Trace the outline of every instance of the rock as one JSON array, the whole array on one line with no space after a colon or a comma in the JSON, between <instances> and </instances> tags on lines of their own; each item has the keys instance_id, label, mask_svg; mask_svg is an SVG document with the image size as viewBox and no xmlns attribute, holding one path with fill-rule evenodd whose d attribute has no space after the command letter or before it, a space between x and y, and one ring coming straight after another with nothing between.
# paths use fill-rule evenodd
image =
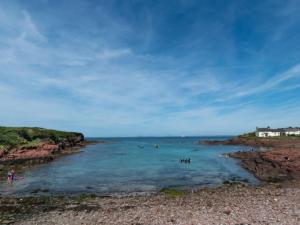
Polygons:
<instances>
[{"instance_id":1,"label":"rock","mask_svg":"<svg viewBox=\"0 0 300 225\"><path fill-rule=\"evenodd\" d=\"M1 149L0 150L0 158L2 158L5 154L5 150Z\"/></svg>"},{"instance_id":2,"label":"rock","mask_svg":"<svg viewBox=\"0 0 300 225\"><path fill-rule=\"evenodd\" d=\"M269 151L259 152L242 152L230 153L230 156L236 158L240 159L242 163L242 166L251 171L259 178L262 180L272 182L280 182L285 180L298 179L300 178L300 152L298 149L288 148L275 148ZM289 160L284 159L288 156Z\"/></svg>"},{"instance_id":3,"label":"rock","mask_svg":"<svg viewBox=\"0 0 300 225\"><path fill-rule=\"evenodd\" d=\"M0 152L0 160L8 164L22 163L28 160L30 164L32 161L41 162L46 161L40 159L45 158L47 162L49 157L52 157L56 153L68 147L80 146L84 140L84 135L80 133L72 132L65 132L61 131L51 130L40 128L23 128L1 127L0 132L1 137L8 140L13 140L15 144L5 144L4 147L6 149L5 152L1 145ZM19 139L16 137L20 137ZM68 149L71 152L72 151Z\"/></svg>"},{"instance_id":4,"label":"rock","mask_svg":"<svg viewBox=\"0 0 300 225\"><path fill-rule=\"evenodd\" d=\"M231 210L229 209L227 209L223 211L224 214L229 215L231 214Z\"/></svg>"}]
</instances>

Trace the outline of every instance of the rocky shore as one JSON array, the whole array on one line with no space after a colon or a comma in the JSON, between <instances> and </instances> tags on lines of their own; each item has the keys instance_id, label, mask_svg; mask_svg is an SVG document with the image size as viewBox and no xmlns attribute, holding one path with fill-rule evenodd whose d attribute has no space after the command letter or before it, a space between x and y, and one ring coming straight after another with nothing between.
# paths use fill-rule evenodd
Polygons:
<instances>
[{"instance_id":1,"label":"rocky shore","mask_svg":"<svg viewBox=\"0 0 300 225\"><path fill-rule=\"evenodd\" d=\"M260 187L255 187L237 183L233 183L216 188L206 188L186 193L170 190L148 196L114 197L116 198L102 197L98 197L94 195L82 195L71 198L63 197L38 197L16 198L0 198L0 223L5 224L13 223L19 225L56 225L113 224L158 225L173 224L190 225L194 224L209 225L218 225L222 224L231 225L244 225L248 224L255 225L296 225L300 224L300 194L299 183L291 183L287 185L279 184L266 184Z\"/></svg>"},{"instance_id":2,"label":"rocky shore","mask_svg":"<svg viewBox=\"0 0 300 225\"><path fill-rule=\"evenodd\" d=\"M23 128L0 127L0 177L5 179L7 172L8 171L13 168L19 172L27 169L38 164L46 163L64 155L80 152L83 147L89 144L93 144L95 142L85 140L84 135L76 132L68 132L38 128Z\"/></svg>"},{"instance_id":3,"label":"rocky shore","mask_svg":"<svg viewBox=\"0 0 300 225\"><path fill-rule=\"evenodd\" d=\"M66 132L46 129L40 128L20 128L0 127L0 164L5 165L12 165L26 163L45 162L53 160L54 157L58 155L72 152L86 144L83 134L74 132Z\"/></svg>"},{"instance_id":4,"label":"rocky shore","mask_svg":"<svg viewBox=\"0 0 300 225\"><path fill-rule=\"evenodd\" d=\"M300 179L300 137L289 137L267 138L258 138L252 135L248 135L244 136L240 136L229 140L221 141L204 141L200 143L212 145L218 144L231 145L241 145L257 147L263 147L264 151L258 150L247 151L243 151L227 154L230 156L241 160L241 164L242 166L255 174L255 176L264 181L282 181L294 179Z\"/></svg>"},{"instance_id":5,"label":"rocky shore","mask_svg":"<svg viewBox=\"0 0 300 225\"><path fill-rule=\"evenodd\" d=\"M209 144L245 145L268 148L263 151L242 151L228 154L230 156L240 159L243 166L254 173L258 178L264 181L261 186L257 187L243 183L227 181L223 186L214 188L204 188L185 192L168 189L153 194L137 196L102 197L91 194L85 194L73 196L47 196L47 193L34 195L30 197L0 197L0 224L33 225L42 224L46 225L113 224L132 224L136 225L151 224L156 225L175 224L190 225L194 224L209 225L231 224L236 225L284 225L300 225L300 181L299 177L300 159L299 150L300 142L299 138L283 139L260 139L239 137L222 142L216 141L204 142ZM54 150L50 155L56 155Z\"/></svg>"}]
</instances>

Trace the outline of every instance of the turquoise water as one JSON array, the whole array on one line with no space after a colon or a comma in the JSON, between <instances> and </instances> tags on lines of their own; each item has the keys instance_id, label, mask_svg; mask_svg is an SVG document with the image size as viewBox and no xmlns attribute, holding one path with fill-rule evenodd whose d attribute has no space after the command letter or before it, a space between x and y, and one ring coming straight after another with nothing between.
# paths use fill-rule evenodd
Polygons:
<instances>
[{"instance_id":1,"label":"turquoise water","mask_svg":"<svg viewBox=\"0 0 300 225\"><path fill-rule=\"evenodd\" d=\"M63 157L60 158L50 163L37 166L19 175L24 176L24 180L15 182L13 186L9 186L3 179L0 185L0 194L28 194L37 189L47 189L52 194L71 194L85 192L91 192L105 195L115 193L124 193L155 191L165 187L171 187L181 189L197 188L203 186L213 186L222 184L226 180L242 180L247 179L250 183L257 184L258 182L251 174L239 166L238 162L235 159L223 157L224 153L237 151L246 148L239 146L208 146L195 143L202 139L209 139L198 137L190 137L186 138L115 138L105 139L109 143L92 145L85 147L83 152ZM192 162L188 164L180 163L180 159L185 159L190 158ZM210 139L219 140L226 139L226 137L215 137ZM154 147L159 144L159 148Z\"/></svg>"}]
</instances>

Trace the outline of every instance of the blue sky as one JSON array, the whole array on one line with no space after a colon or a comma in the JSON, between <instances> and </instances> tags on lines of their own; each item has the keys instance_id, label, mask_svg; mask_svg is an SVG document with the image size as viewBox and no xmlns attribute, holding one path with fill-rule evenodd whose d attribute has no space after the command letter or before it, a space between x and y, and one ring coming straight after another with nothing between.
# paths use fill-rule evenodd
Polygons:
<instances>
[{"instance_id":1,"label":"blue sky","mask_svg":"<svg viewBox=\"0 0 300 225\"><path fill-rule=\"evenodd\" d=\"M1 0L0 8L0 124L8 126L35 126L84 132L88 136L129 136L208 135L237 134L253 130L257 126L271 126L275 127L300 126L300 1L212 1L183 0L157 1L134 1L42 0Z\"/></svg>"}]
</instances>

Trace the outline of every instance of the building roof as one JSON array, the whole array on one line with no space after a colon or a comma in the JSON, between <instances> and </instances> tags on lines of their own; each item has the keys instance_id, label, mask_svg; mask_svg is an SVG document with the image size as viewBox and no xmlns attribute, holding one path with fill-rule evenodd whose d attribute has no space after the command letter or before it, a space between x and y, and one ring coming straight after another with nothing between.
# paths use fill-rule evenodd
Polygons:
<instances>
[{"instance_id":1,"label":"building roof","mask_svg":"<svg viewBox=\"0 0 300 225\"><path fill-rule=\"evenodd\" d=\"M300 131L300 127L293 127L283 128L279 128L273 129L269 127L265 128L256 128L256 131L259 132L285 132Z\"/></svg>"},{"instance_id":2,"label":"building roof","mask_svg":"<svg viewBox=\"0 0 300 225\"><path fill-rule=\"evenodd\" d=\"M300 127L290 127L288 128L284 128L285 131L300 131Z\"/></svg>"}]
</instances>

